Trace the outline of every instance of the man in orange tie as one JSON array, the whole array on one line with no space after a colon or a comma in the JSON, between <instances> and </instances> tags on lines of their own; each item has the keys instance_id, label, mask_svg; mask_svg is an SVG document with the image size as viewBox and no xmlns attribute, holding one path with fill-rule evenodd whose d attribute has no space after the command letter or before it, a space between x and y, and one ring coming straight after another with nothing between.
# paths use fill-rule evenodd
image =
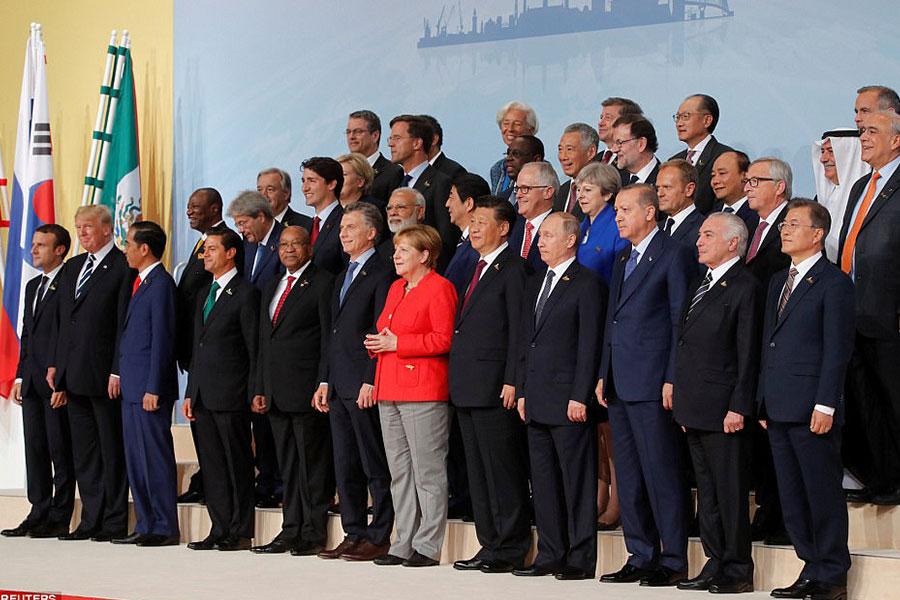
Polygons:
<instances>
[{"instance_id":1,"label":"man in orange tie","mask_svg":"<svg viewBox=\"0 0 900 600\"><path fill-rule=\"evenodd\" d=\"M900 152L900 116L891 111L880 111L864 116L861 128L862 160L873 168L873 172L857 181L851 191L840 237L839 253L840 267L853 278L856 290L857 308L855 349L847 376L848 431L845 453L868 489L853 492L851 501L868 501L882 505L900 505L900 373L895 366L900 347L900 256L897 250L900 243Z\"/></svg>"}]
</instances>

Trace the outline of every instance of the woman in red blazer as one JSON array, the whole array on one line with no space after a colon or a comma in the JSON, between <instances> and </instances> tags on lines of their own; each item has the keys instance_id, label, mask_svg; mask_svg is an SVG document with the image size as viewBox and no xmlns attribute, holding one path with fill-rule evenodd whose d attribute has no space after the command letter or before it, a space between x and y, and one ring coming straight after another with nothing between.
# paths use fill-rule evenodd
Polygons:
<instances>
[{"instance_id":1,"label":"woman in red blazer","mask_svg":"<svg viewBox=\"0 0 900 600\"><path fill-rule=\"evenodd\" d=\"M448 495L446 468L449 429L448 396L448 358L457 299L453 284L433 271L441 248L441 237L433 227L413 224L394 235L394 265L400 278L392 285L377 324L379 333L368 335L365 344L369 352L378 357L374 393L378 404L385 449L392 478L391 492L395 510L397 534L388 554L375 560L378 565L433 566L438 564L445 532Z\"/></svg>"}]
</instances>

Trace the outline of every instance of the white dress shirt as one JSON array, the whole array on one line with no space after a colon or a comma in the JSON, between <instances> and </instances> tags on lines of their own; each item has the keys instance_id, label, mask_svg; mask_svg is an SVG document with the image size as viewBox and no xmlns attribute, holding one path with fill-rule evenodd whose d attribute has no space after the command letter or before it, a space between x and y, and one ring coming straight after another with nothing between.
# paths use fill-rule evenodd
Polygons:
<instances>
[{"instance_id":1,"label":"white dress shirt","mask_svg":"<svg viewBox=\"0 0 900 600\"><path fill-rule=\"evenodd\" d=\"M736 255L724 263L713 269L708 269L707 274L711 274L711 279L710 288L717 283L732 266L741 260L741 256Z\"/></svg>"},{"instance_id":2,"label":"white dress shirt","mask_svg":"<svg viewBox=\"0 0 900 600\"><path fill-rule=\"evenodd\" d=\"M660 230L656 227L651 230L651 232L636 246L632 245L632 249L638 251L638 255L636 265L640 263L644 256L649 245L654 237Z\"/></svg>"},{"instance_id":3,"label":"white dress shirt","mask_svg":"<svg viewBox=\"0 0 900 600\"><path fill-rule=\"evenodd\" d=\"M480 260L482 260L486 263L484 268L483 268L479 277L479 281L501 253L508 247L508 242L504 242L494 250L485 256L481 256Z\"/></svg>"},{"instance_id":4,"label":"white dress shirt","mask_svg":"<svg viewBox=\"0 0 900 600\"><path fill-rule=\"evenodd\" d=\"M539 231L540 226L547 217L552 212L552 208L530 220L526 220L525 228L527 229L527 224L531 223L533 227L531 237L530 243L533 243L534 240ZM520 256L525 247L525 240L524 229L523 234L522 246L519 250L519 254Z\"/></svg>"},{"instance_id":5,"label":"white dress shirt","mask_svg":"<svg viewBox=\"0 0 900 600\"><path fill-rule=\"evenodd\" d=\"M577 256L573 256L552 268L548 267L547 272L553 271L554 276L550 284L550 292L547 296L549 297L571 264L575 262ZM544 276L544 281L541 286L535 305L535 310L536 310L546 284L546 272Z\"/></svg>"},{"instance_id":6,"label":"white dress shirt","mask_svg":"<svg viewBox=\"0 0 900 600\"><path fill-rule=\"evenodd\" d=\"M699 160L700 156L712 138L711 133L702 140L693 148L688 148L689 155L691 158L689 162L694 166L696 166ZM693 154L689 153L693 150Z\"/></svg>"},{"instance_id":7,"label":"white dress shirt","mask_svg":"<svg viewBox=\"0 0 900 600\"><path fill-rule=\"evenodd\" d=\"M430 165L430 164L427 160L412 169L404 175L409 175L411 178L407 185L408 188L413 188L422 174Z\"/></svg>"},{"instance_id":8,"label":"white dress shirt","mask_svg":"<svg viewBox=\"0 0 900 600\"><path fill-rule=\"evenodd\" d=\"M787 204L786 200L780 204L764 219L760 218L760 225L756 226L758 227L765 221L768 225L761 237L757 248L761 247L766 238L770 236L772 230L776 229L774 225L782 211ZM775 234L777 235L780 233L776 231ZM751 246L752 244L752 235L751 237Z\"/></svg>"},{"instance_id":9,"label":"white dress shirt","mask_svg":"<svg viewBox=\"0 0 900 600\"><path fill-rule=\"evenodd\" d=\"M114 240L110 240L109 242L96 252L92 253L94 258L93 270L96 271L100 264L114 247ZM76 281L76 295L77 293L78 285L87 268L88 263L88 259L86 258L81 270Z\"/></svg>"},{"instance_id":10,"label":"white dress shirt","mask_svg":"<svg viewBox=\"0 0 900 600\"><path fill-rule=\"evenodd\" d=\"M653 170L660 161L655 156L642 168L635 174L638 179L637 183L645 183Z\"/></svg>"},{"instance_id":11,"label":"white dress shirt","mask_svg":"<svg viewBox=\"0 0 900 600\"><path fill-rule=\"evenodd\" d=\"M726 207L730 207L735 214L740 210L747 201L747 197L745 196L740 199L734 202L733 204L729 205L723 202L723 212Z\"/></svg>"},{"instance_id":12,"label":"white dress shirt","mask_svg":"<svg viewBox=\"0 0 900 600\"><path fill-rule=\"evenodd\" d=\"M312 261L308 260L294 272L286 272L279 281L269 307L269 314L270 320L274 318L274 314L279 301L287 286L288 278L293 276L294 280L291 286L295 286L299 284L299 279Z\"/></svg>"},{"instance_id":13,"label":"white dress shirt","mask_svg":"<svg viewBox=\"0 0 900 600\"><path fill-rule=\"evenodd\" d=\"M692 203L674 215L670 215L670 217L673 221L673 225L671 231L672 235L676 231L681 224L685 221L687 217L691 215L696 209L695 205Z\"/></svg>"}]
</instances>

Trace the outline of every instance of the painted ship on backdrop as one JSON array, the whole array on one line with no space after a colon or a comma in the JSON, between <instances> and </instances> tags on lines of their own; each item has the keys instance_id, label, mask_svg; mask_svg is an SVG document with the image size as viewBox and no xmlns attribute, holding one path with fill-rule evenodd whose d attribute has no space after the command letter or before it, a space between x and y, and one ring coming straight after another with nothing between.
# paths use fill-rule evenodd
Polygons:
<instances>
[{"instance_id":1,"label":"painted ship on backdrop","mask_svg":"<svg viewBox=\"0 0 900 600\"><path fill-rule=\"evenodd\" d=\"M473 9L470 30L464 32L461 1L451 7L449 12L443 7L437 22L433 25L427 18L424 22L424 36L417 42L417 47L423 48L592 31L733 16L734 12L728 8L728 0L667 0L603 0L589 0L590 6L572 7L569 0L563 0L559 5L550 5L548 0L543 0L539 6L529 8L527 0L522 0L522 12L519 11L519 0L515 0L514 13L505 17L499 16L479 22L477 9ZM458 31L448 33L448 26L455 14L458 18Z\"/></svg>"}]
</instances>

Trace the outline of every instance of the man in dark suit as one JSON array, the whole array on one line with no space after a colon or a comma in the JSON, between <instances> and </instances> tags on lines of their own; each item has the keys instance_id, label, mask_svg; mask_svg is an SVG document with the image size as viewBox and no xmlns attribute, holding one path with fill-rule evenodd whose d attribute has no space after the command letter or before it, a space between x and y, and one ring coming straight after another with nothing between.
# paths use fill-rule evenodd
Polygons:
<instances>
[{"instance_id":1,"label":"man in dark suit","mask_svg":"<svg viewBox=\"0 0 900 600\"><path fill-rule=\"evenodd\" d=\"M85 253L68 260L59 278L58 332L51 336L47 378L54 391L53 404L68 403L76 480L82 504L81 522L75 531L62 535L59 539L105 541L126 536L128 522L127 484L120 403L117 341L135 274L129 269L125 258L112 239L112 215L104 205L80 206L75 215L76 232Z\"/></svg>"},{"instance_id":2,"label":"man in dark suit","mask_svg":"<svg viewBox=\"0 0 900 600\"><path fill-rule=\"evenodd\" d=\"M540 139L532 135L524 135L514 138L509 144L505 160L506 173L511 181L515 182L522 167L526 164L532 162L543 162L545 153L544 146ZM515 205L515 186L511 185L497 193L498 197L509 200Z\"/></svg>"},{"instance_id":3,"label":"man in dark suit","mask_svg":"<svg viewBox=\"0 0 900 600\"><path fill-rule=\"evenodd\" d=\"M607 97L601 103L601 110L597 130L601 142L606 146L605 150L598 149L598 161L615 165L616 155L613 149L614 143L614 122L623 115L644 115L640 105L628 98L616 97Z\"/></svg>"},{"instance_id":4,"label":"man in dark suit","mask_svg":"<svg viewBox=\"0 0 900 600\"><path fill-rule=\"evenodd\" d=\"M131 225L126 236L125 255L130 267L139 273L134 282L119 344L119 363L121 380L123 435L128 441L126 448L126 463L137 520L133 534L112 543L135 544L139 546L159 546L178 545L180 538L177 512L176 467L171 427L172 410L178 395L176 352L176 285L161 262L165 250L166 236L159 224L141 220Z\"/></svg>"},{"instance_id":5,"label":"man in dark suit","mask_svg":"<svg viewBox=\"0 0 900 600\"><path fill-rule=\"evenodd\" d=\"M851 467L861 474L867 489L855 493L851 500L872 502L882 505L900 505L900 379L895 359L900 353L897 308L900 304L900 256L897 251L900 228L900 169L900 117L890 111L864 116L861 137L862 159L873 168L873 173L858 180L852 188L841 231L838 259L841 269L852 277L855 283L857 312L855 349L849 372L847 389L851 410L848 416L858 421L859 434L853 437L848 435L845 453Z\"/></svg>"},{"instance_id":6,"label":"man in dark suit","mask_svg":"<svg viewBox=\"0 0 900 600\"><path fill-rule=\"evenodd\" d=\"M274 434L285 487L282 530L271 543L251 548L256 553L272 554L290 551L292 555L313 555L323 550L327 535L327 509L334 496L334 486L330 431L327 417L314 410L312 400L320 380L321 363L324 358L330 324L330 298L333 285L333 276L310 261L312 252L308 231L298 226L284 230L279 247L279 256L286 273L280 278L271 280L262 293L259 332L258 375L252 409L260 414L268 411Z\"/></svg>"},{"instance_id":7,"label":"man in dark suit","mask_svg":"<svg viewBox=\"0 0 900 600\"><path fill-rule=\"evenodd\" d=\"M463 297L470 278L470 272L477 261L478 253L472 246L469 236L469 222L477 199L490 193L489 185L484 179L477 175L465 173L454 181L449 198L446 203L453 224L463 232L454 255L443 274L456 288L458 297Z\"/></svg>"},{"instance_id":8,"label":"man in dark suit","mask_svg":"<svg viewBox=\"0 0 900 600\"><path fill-rule=\"evenodd\" d=\"M31 251L33 266L43 272L26 284L22 315L19 360L10 399L22 407L28 501L32 508L24 521L15 528L3 530L0 534L7 537L29 536L39 538L55 537L67 533L74 506L75 482L68 411L64 405L50 403L52 391L46 379L51 333L58 326L59 276L70 245L70 234L58 224L46 224L37 228L33 237Z\"/></svg>"},{"instance_id":9,"label":"man in dark suit","mask_svg":"<svg viewBox=\"0 0 900 600\"><path fill-rule=\"evenodd\" d=\"M213 276L204 268L203 257L206 232L213 227L225 223L222 219L223 205L221 196L215 188L200 188L190 196L186 211L190 227L201 234L181 274L177 287L177 321L176 336L178 365L182 372L187 372L190 365L193 342L194 320L197 313L197 304L201 289L211 283ZM178 497L178 503L196 503L204 501L202 475L198 469L190 478L188 489ZM196 427L192 421L190 425L194 446L197 447Z\"/></svg>"},{"instance_id":10,"label":"man in dark suit","mask_svg":"<svg viewBox=\"0 0 900 600\"><path fill-rule=\"evenodd\" d=\"M611 149L616 152L616 165L622 175L622 184L625 186L636 183L655 184L660 162L654 154L658 148L658 142L655 130L651 122L639 114L626 114L617 119L613 125L613 145Z\"/></svg>"},{"instance_id":11,"label":"man in dark suit","mask_svg":"<svg viewBox=\"0 0 900 600\"><path fill-rule=\"evenodd\" d=\"M433 134L431 149L427 152L427 157L430 164L439 171L446 175L451 181L455 181L457 177L467 172L465 168L457 162L447 157L442 151L443 135L443 130L437 119L430 115L419 115L423 118L428 121L432 128Z\"/></svg>"},{"instance_id":12,"label":"man in dark suit","mask_svg":"<svg viewBox=\"0 0 900 600\"><path fill-rule=\"evenodd\" d=\"M554 200L559 190L559 180L552 166L548 162L531 162L522 167L516 181L516 202L519 215L513 228L509 241L510 246L515 253L525 259L535 273L545 271L546 265L538 248L538 242L540 238L540 227L543 222L553 211Z\"/></svg>"},{"instance_id":13,"label":"man in dark suit","mask_svg":"<svg viewBox=\"0 0 900 600\"><path fill-rule=\"evenodd\" d=\"M419 191L426 200L424 223L437 229L442 239L442 251L439 259L438 270L442 271L452 257L461 232L451 223L449 213L445 204L450 192L451 179L431 165L427 159L434 136L433 130L427 120L419 116L401 115L391 120L391 134L389 141L392 162L403 167L404 176L399 187L411 187Z\"/></svg>"},{"instance_id":14,"label":"man in dark suit","mask_svg":"<svg viewBox=\"0 0 900 600\"><path fill-rule=\"evenodd\" d=\"M753 583L749 512L750 462L751 439L744 423L755 419L755 397L758 372L761 289L757 280L747 271L742 259L748 235L742 220L734 214L713 213L703 222L697 244L700 260L707 272L691 281L681 316L675 360L675 379L673 393L673 416L685 430L697 484L700 537L708 559L698 576L678 584L679 589L732 593L752 591Z\"/></svg>"},{"instance_id":15,"label":"man in dark suit","mask_svg":"<svg viewBox=\"0 0 900 600\"><path fill-rule=\"evenodd\" d=\"M697 241L701 224L704 219L703 215L695 205L694 198L697 188L698 175L696 169L685 160L674 159L660 165L656 183L660 211L665 214L665 220L660 224L663 231L676 241L691 249L696 259L698 256Z\"/></svg>"},{"instance_id":16,"label":"man in dark suit","mask_svg":"<svg viewBox=\"0 0 900 600\"><path fill-rule=\"evenodd\" d=\"M374 246L383 226L379 211L370 203L353 203L346 208L341 225L341 244L350 261L347 269L338 275L331 298L331 321L327 354L323 361L324 372L319 377L320 385L314 397L315 408L328 414L331 427L337 488L341 503L340 517L346 538L333 548L319 553L319 558L369 561L384 555L389 551L394 512L390 492L391 477L384 448L378 410L374 400L376 360L365 352L362 345L366 335L377 333L375 325L394 277L393 265L376 253ZM370 494L373 506L371 523L367 509Z\"/></svg>"},{"instance_id":17,"label":"man in dark suit","mask_svg":"<svg viewBox=\"0 0 900 600\"><path fill-rule=\"evenodd\" d=\"M597 471L596 426L588 415L591 398L592 374L596 368L607 292L605 284L592 271L578 264L576 257L581 229L576 219L569 213L557 212L547 217L541 226L540 251L547 266L546 273L536 273L526 282L519 328L519 358L514 392L520 417L527 425L528 452L530 457L535 518L538 535L538 551L532 566L512 571L518 576L541 576L553 573L559 580L574 580L594 577L597 557Z\"/></svg>"},{"instance_id":18,"label":"man in dark suit","mask_svg":"<svg viewBox=\"0 0 900 600\"><path fill-rule=\"evenodd\" d=\"M259 318L259 293L255 286L239 275L236 265L242 263L243 244L239 236L229 228L219 227L208 232L204 253L205 268L213 275L213 281L202 292L195 322L194 348L186 395L182 408L185 419L196 421L198 442L197 454L203 474L207 506L213 527L205 539L187 544L191 550L245 550L250 548L254 530L253 464L249 413L256 376Z\"/></svg>"},{"instance_id":19,"label":"man in dark suit","mask_svg":"<svg viewBox=\"0 0 900 600\"><path fill-rule=\"evenodd\" d=\"M290 208L290 204L292 193L292 187L290 174L282 169L273 167L262 170L257 177L257 192L265 197L269 202L275 220L285 227L292 226L300 226L309 230L312 225L312 219L306 215L298 213Z\"/></svg>"},{"instance_id":20,"label":"man in dark suit","mask_svg":"<svg viewBox=\"0 0 900 600\"><path fill-rule=\"evenodd\" d=\"M402 167L391 162L380 153L379 144L382 133L382 126L379 117L373 112L369 110L360 110L350 114L345 132L349 151L361 153L365 156L375 172L374 180L370 191L371 195L387 203L393 190L399 187L404 175Z\"/></svg>"},{"instance_id":21,"label":"man in dark suit","mask_svg":"<svg viewBox=\"0 0 900 600\"><path fill-rule=\"evenodd\" d=\"M848 548L848 514L842 486L842 469L840 453L844 379L853 348L856 299L851 279L828 261L822 252L831 221L826 207L807 199L792 200L781 228L782 247L791 260L791 267L774 275L768 287L762 342L763 351L758 396L760 415L767 424L786 527L798 556L805 564L794 584L771 591L775 598L810 598L814 600L846 600L847 572L851 564Z\"/></svg>"},{"instance_id":22,"label":"man in dark suit","mask_svg":"<svg viewBox=\"0 0 900 600\"><path fill-rule=\"evenodd\" d=\"M577 199L574 181L581 169L590 162L596 160L599 143L599 137L597 131L592 127L584 123L572 123L565 128L558 146L558 159L563 172L571 179L561 185L554 203L554 210L568 212L574 215L579 222L583 220L584 214Z\"/></svg>"},{"instance_id":23,"label":"man in dark suit","mask_svg":"<svg viewBox=\"0 0 900 600\"><path fill-rule=\"evenodd\" d=\"M630 241L632 246L621 251L615 260L596 396L607 408L616 445L615 460L622 525L630 557L622 570L601 576L603 582L624 583L638 581L647 586L673 586L687 577L687 543L685 489L676 428L671 416L677 330L690 278L696 273L696 262L688 248L665 235L657 226L658 196L651 185L636 185L622 189L615 200L616 221L621 237Z\"/></svg>"},{"instance_id":24,"label":"man in dark suit","mask_svg":"<svg viewBox=\"0 0 900 600\"><path fill-rule=\"evenodd\" d=\"M744 179L750 164L749 156L740 151L732 150L722 154L714 161L711 172L710 186L717 200L713 207L712 212L720 211L737 214L744 222L749 232L754 232L759 221L759 215L750 208L744 189Z\"/></svg>"},{"instance_id":25,"label":"man in dark suit","mask_svg":"<svg viewBox=\"0 0 900 600\"><path fill-rule=\"evenodd\" d=\"M343 210L338 200L343 184L343 170L340 163L330 157L313 157L302 163L302 189L306 202L316 213L310 231L313 264L334 275L347 266L347 258L342 251L339 236L339 231Z\"/></svg>"},{"instance_id":26,"label":"man in dark suit","mask_svg":"<svg viewBox=\"0 0 900 600\"><path fill-rule=\"evenodd\" d=\"M706 214L712 211L716 198L710 185L712 175L711 171L714 163L721 154L732 150L731 148L718 142L713 134L719 119L719 106L715 99L705 94L696 94L686 98L673 116L679 141L686 144L687 148L673 156L672 159L685 159L698 170L698 183L694 202L700 212Z\"/></svg>"},{"instance_id":27,"label":"man in dark suit","mask_svg":"<svg viewBox=\"0 0 900 600\"><path fill-rule=\"evenodd\" d=\"M469 226L473 247L478 254L478 263L468 268L469 284L460 292L450 356L449 373L450 397L459 420L468 468L476 532L481 548L472 559L456 561L453 567L459 570L479 570L490 573L507 572L522 566L531 544L529 492L524 430L516 412L515 371L518 361L518 339L523 291L528 269L526 262L508 247L507 238L517 215L508 201L498 197L478 197Z\"/></svg>"}]
</instances>

